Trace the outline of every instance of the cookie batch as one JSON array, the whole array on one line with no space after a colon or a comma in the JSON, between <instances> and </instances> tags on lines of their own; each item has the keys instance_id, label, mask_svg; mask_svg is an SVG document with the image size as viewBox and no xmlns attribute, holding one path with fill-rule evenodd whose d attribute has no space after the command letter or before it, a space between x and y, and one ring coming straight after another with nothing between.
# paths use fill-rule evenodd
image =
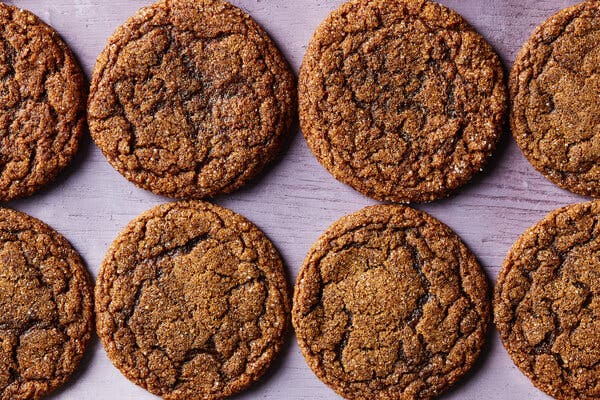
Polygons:
<instances>
[{"instance_id":1,"label":"cookie batch","mask_svg":"<svg viewBox=\"0 0 600 400\"><path fill-rule=\"evenodd\" d=\"M87 122L92 138L111 165L134 185L176 200L153 208L133 219L110 244L94 286L81 257L63 237L41 221L17 211L0 207L0 399L39 399L64 384L74 372L95 329L110 360L125 378L166 400L221 399L237 394L262 379L284 344L292 326L303 357L317 377L345 399L433 399L443 394L471 370L483 349L492 319L513 362L538 388L556 399L600 399L600 329L597 314L600 285L600 203L593 201L556 209L524 233L509 250L493 291L478 260L453 230L428 214L402 204L379 204L344 216L330 226L310 248L291 291L282 259L271 240L245 217L204 200L239 189L267 168L289 136L296 114L309 149L332 176L373 199L395 203L424 203L450 196L486 166L509 118L513 137L532 166L556 185L579 194L600 197L600 2L589 0L558 12L537 28L519 53L506 83L502 63L490 44L455 11L429 0L351 0L331 12L313 33L300 68L297 88L293 71L264 29L248 14L223 0L162 0L141 9L114 32L96 61L89 89L77 60L57 33L30 12L0 3L0 82L0 201L29 196L53 180L72 160Z\"/></svg>"}]
</instances>

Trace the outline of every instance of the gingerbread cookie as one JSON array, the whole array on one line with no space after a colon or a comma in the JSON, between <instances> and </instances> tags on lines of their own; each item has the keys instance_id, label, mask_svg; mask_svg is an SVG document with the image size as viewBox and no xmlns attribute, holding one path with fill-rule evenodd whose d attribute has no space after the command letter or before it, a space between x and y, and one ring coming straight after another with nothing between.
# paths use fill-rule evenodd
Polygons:
<instances>
[{"instance_id":1,"label":"gingerbread cookie","mask_svg":"<svg viewBox=\"0 0 600 400\"><path fill-rule=\"evenodd\" d=\"M30 12L0 2L0 100L0 201L7 201L16 198L30 195L55 178L60 171L68 165L76 152L85 123L86 90L84 77L76 60L58 33Z\"/></svg>"},{"instance_id":2,"label":"gingerbread cookie","mask_svg":"<svg viewBox=\"0 0 600 400\"><path fill-rule=\"evenodd\" d=\"M402 206L380 205L367 208L342 218L327 229L310 250L298 276L294 298L292 318L300 348L308 364L318 377L346 399L429 399L445 391L471 368L484 344L489 312L486 278L479 264L457 235L449 228L426 213Z\"/></svg>"},{"instance_id":3,"label":"gingerbread cookie","mask_svg":"<svg viewBox=\"0 0 600 400\"><path fill-rule=\"evenodd\" d=\"M140 10L115 32L98 58L93 74L88 107L89 126L93 138L108 160L122 175L139 186L155 193L176 198L203 198L233 191L254 177L278 152L292 119L295 106L295 82L289 66L266 33L250 16L228 3L220 0L163 0Z\"/></svg>"},{"instance_id":4,"label":"gingerbread cookie","mask_svg":"<svg viewBox=\"0 0 600 400\"><path fill-rule=\"evenodd\" d=\"M279 255L271 243L258 228L241 216L223 208L199 201L160 205L142 214L128 224L111 245L102 265L96 284L97 331L110 359L126 377L151 392L168 400L220 399L243 390L262 375L280 349L288 322L290 305L287 284Z\"/></svg>"},{"instance_id":5,"label":"gingerbread cookie","mask_svg":"<svg viewBox=\"0 0 600 400\"><path fill-rule=\"evenodd\" d=\"M0 208L0 400L36 400L62 385L75 370L82 356L93 330L93 311L92 286L87 272L78 254L64 238L44 223L21 212Z\"/></svg>"},{"instance_id":6,"label":"gingerbread cookie","mask_svg":"<svg viewBox=\"0 0 600 400\"><path fill-rule=\"evenodd\" d=\"M423 0L351 0L330 14L315 32L302 63L299 80L299 112L302 131L310 148L321 164L340 181L375 199L398 202L426 202L444 197L467 181L481 169L494 148L502 131L506 105L506 92L501 62L491 46L457 13L436 3Z\"/></svg>"},{"instance_id":7,"label":"gingerbread cookie","mask_svg":"<svg viewBox=\"0 0 600 400\"><path fill-rule=\"evenodd\" d=\"M494 297L495 322L504 345L515 364L540 389L557 399L564 400L578 399L587 400L600 398L600 328L597 316L600 312L600 202L590 202L568 206L554 211L525 232L517 241L507 255L497 281Z\"/></svg>"},{"instance_id":8,"label":"gingerbread cookie","mask_svg":"<svg viewBox=\"0 0 600 400\"><path fill-rule=\"evenodd\" d=\"M511 109L511 124L513 135L521 150L533 167L558 186L578 194L600 197L600 102L598 95L600 86L600 1L586 1L575 6L564 9L539 26L518 54L510 75Z\"/></svg>"}]
</instances>

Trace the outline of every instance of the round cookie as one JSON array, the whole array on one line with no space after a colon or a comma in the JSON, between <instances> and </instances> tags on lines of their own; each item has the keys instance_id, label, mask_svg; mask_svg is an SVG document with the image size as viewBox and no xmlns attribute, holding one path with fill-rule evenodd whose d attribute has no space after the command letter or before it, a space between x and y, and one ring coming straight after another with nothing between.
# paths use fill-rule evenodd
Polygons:
<instances>
[{"instance_id":1,"label":"round cookie","mask_svg":"<svg viewBox=\"0 0 600 400\"><path fill-rule=\"evenodd\" d=\"M258 174L278 153L295 111L295 79L286 61L263 29L248 14L222 0L162 0L152 5L141 9L114 33L96 62L88 101L88 117L91 135L112 166L133 183L155 193L175 198L204 198L233 191Z\"/></svg>"},{"instance_id":2,"label":"round cookie","mask_svg":"<svg viewBox=\"0 0 600 400\"><path fill-rule=\"evenodd\" d=\"M0 95L0 201L8 201L15 198L31 195L42 186L54 180L58 173L69 164L77 150L80 137L84 128L85 118L86 91L84 77L76 60L58 33L30 12L6 4L0 3Z\"/></svg>"},{"instance_id":3,"label":"round cookie","mask_svg":"<svg viewBox=\"0 0 600 400\"><path fill-rule=\"evenodd\" d=\"M241 216L221 207L197 201L160 205L142 214L129 223L113 242L104 260L96 284L97 330L103 345L115 366L130 380L167 400L220 399L242 390L261 377L281 347L289 320L290 300L281 259L272 244L256 226Z\"/></svg>"},{"instance_id":4,"label":"round cookie","mask_svg":"<svg viewBox=\"0 0 600 400\"><path fill-rule=\"evenodd\" d=\"M516 242L508 253L496 284L494 296L494 318L504 346L519 369L540 389L557 399L564 400L578 399L587 400L600 398L600 328L598 316L600 312L600 202L589 202L565 207L552 212L525 232Z\"/></svg>"},{"instance_id":5,"label":"round cookie","mask_svg":"<svg viewBox=\"0 0 600 400\"><path fill-rule=\"evenodd\" d=\"M292 319L300 348L309 366L320 379L347 399L427 399L435 397L450 387L472 367L484 343L489 317L489 301L484 273L472 254L452 230L426 213L404 206L380 205L366 208L342 218L329 227L309 251L297 279L292 314Z\"/></svg>"},{"instance_id":6,"label":"round cookie","mask_svg":"<svg viewBox=\"0 0 600 400\"><path fill-rule=\"evenodd\" d=\"M600 83L600 1L587 1L560 11L539 26L518 54L510 75L511 111L511 126L514 137L524 155L536 170L558 186L578 194L600 197L600 103L598 96Z\"/></svg>"},{"instance_id":7,"label":"round cookie","mask_svg":"<svg viewBox=\"0 0 600 400\"><path fill-rule=\"evenodd\" d=\"M0 400L37 400L62 385L75 370L91 337L93 326L93 311L92 286L87 272L78 254L62 236L42 222L21 212L0 208Z\"/></svg>"},{"instance_id":8,"label":"round cookie","mask_svg":"<svg viewBox=\"0 0 600 400\"><path fill-rule=\"evenodd\" d=\"M436 3L423 0L352 0L332 12L317 29L309 45L301 67L299 81L299 102L300 124L307 143L318 160L334 177L366 195L379 200L399 202L428 202L444 197L467 181L481 169L494 148L501 133L506 109L506 91L501 63L490 45L457 13Z\"/></svg>"}]
</instances>

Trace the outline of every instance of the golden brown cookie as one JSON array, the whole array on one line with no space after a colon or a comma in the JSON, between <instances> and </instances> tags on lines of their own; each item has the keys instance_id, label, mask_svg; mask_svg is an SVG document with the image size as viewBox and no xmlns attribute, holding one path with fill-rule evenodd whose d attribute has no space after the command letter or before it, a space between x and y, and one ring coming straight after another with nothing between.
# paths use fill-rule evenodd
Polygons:
<instances>
[{"instance_id":1,"label":"golden brown cookie","mask_svg":"<svg viewBox=\"0 0 600 400\"><path fill-rule=\"evenodd\" d=\"M309 45L300 71L299 84L299 108L301 128L309 146L321 164L337 179L374 199L398 202L427 202L444 197L467 181L482 168L501 134L506 106L506 92L501 63L490 45L457 13L436 3L423 0L352 0L332 12L316 31Z\"/></svg>"},{"instance_id":2,"label":"golden brown cookie","mask_svg":"<svg viewBox=\"0 0 600 400\"><path fill-rule=\"evenodd\" d=\"M517 240L506 257L495 288L494 299L495 322L504 345L513 361L526 376L530 378L535 386L557 399L564 400L591 400L600 398L600 301L600 202L588 202L568 206L554 211L530 228Z\"/></svg>"},{"instance_id":3,"label":"golden brown cookie","mask_svg":"<svg viewBox=\"0 0 600 400\"><path fill-rule=\"evenodd\" d=\"M484 273L472 254L452 230L426 213L404 206L380 205L366 208L342 218L329 227L313 246L306 258L296 282L292 318L300 348L313 372L339 394L349 399L427 399L437 396L451 386L472 367L483 345L489 317L489 301Z\"/></svg>"},{"instance_id":4,"label":"golden brown cookie","mask_svg":"<svg viewBox=\"0 0 600 400\"><path fill-rule=\"evenodd\" d=\"M77 62L65 43L55 31L30 12L0 2L0 94L0 201L7 201L16 198L30 195L49 182L70 162L76 152L85 122L86 89L83 75Z\"/></svg>"},{"instance_id":5,"label":"golden brown cookie","mask_svg":"<svg viewBox=\"0 0 600 400\"><path fill-rule=\"evenodd\" d=\"M142 214L128 224L111 245L102 265L96 284L97 330L108 356L127 378L151 392L168 400L220 399L243 390L262 375L280 349L289 318L290 301L281 259L272 244L256 226L241 216L221 207L198 201L162 204Z\"/></svg>"},{"instance_id":6,"label":"golden brown cookie","mask_svg":"<svg viewBox=\"0 0 600 400\"><path fill-rule=\"evenodd\" d=\"M42 222L21 212L0 208L0 400L36 400L60 386L66 381L76 368L93 331L93 311L92 286L87 272L78 254L62 236Z\"/></svg>"},{"instance_id":7,"label":"golden brown cookie","mask_svg":"<svg viewBox=\"0 0 600 400\"><path fill-rule=\"evenodd\" d=\"M263 29L248 14L222 0L161 0L153 5L141 9L114 33L98 58L93 75L88 106L88 118L92 136L112 166L136 185L159 194L177 198L202 198L233 191L255 176L278 152L292 119L295 106L295 86L294 77L287 63Z\"/></svg>"},{"instance_id":8,"label":"golden brown cookie","mask_svg":"<svg viewBox=\"0 0 600 400\"><path fill-rule=\"evenodd\" d=\"M521 150L533 167L558 186L578 194L600 197L600 99L598 95L600 88L600 1L587 1L563 10L550 18L537 28L518 54L510 75L511 109L511 124L513 135Z\"/></svg>"}]
</instances>

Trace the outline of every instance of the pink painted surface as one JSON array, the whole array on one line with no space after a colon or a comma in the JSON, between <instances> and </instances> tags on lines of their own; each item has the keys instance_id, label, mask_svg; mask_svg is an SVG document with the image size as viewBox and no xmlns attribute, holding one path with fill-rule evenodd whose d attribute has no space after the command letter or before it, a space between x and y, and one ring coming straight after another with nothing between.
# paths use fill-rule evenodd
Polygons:
<instances>
[{"instance_id":1,"label":"pink painted surface","mask_svg":"<svg viewBox=\"0 0 600 400\"><path fill-rule=\"evenodd\" d=\"M560 189L544 179L524 159L510 135L506 133L488 167L467 186L449 199L415 207L428 211L454 229L475 253L493 283L509 246L524 230L554 208L585 199ZM266 232L284 256L290 278L295 278L304 256L313 242L328 225L343 215L375 203L335 180L316 162L297 129L291 133L290 146L259 180L238 192L215 199L217 203L245 215ZM95 277L108 245L127 222L142 211L168 200L137 188L114 171L87 136L75 161L53 186L30 198L12 202L8 206L24 211L45 221L67 237L84 257L91 272ZM138 8L151 2L147 0L19 0L7 2L33 11L62 34L79 58L87 75L91 75L95 59L111 32ZM463 14L494 46L509 69L517 51L535 27L553 13L575 1L569 0L444 0L440 2ZM343 0L232 0L263 25L276 41L297 72L307 44L314 29L329 11L341 4ZM511 362L501 345L495 331L489 334L489 344L476 368L461 384L441 398L454 400L549 399L533 387ZM236 399L335 399L340 398L316 378L306 365L291 335L284 351L264 379ZM51 399L105 400L157 398L127 381L112 365L96 340L90 348L77 376Z\"/></svg>"}]
</instances>

